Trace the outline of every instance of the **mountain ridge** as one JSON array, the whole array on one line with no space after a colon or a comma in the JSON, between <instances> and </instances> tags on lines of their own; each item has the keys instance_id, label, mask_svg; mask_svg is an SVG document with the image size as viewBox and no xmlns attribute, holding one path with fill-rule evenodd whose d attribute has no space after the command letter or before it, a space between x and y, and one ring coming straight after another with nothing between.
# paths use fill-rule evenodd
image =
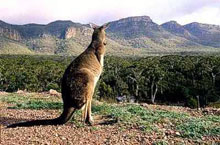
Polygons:
<instances>
[{"instance_id":1,"label":"mountain ridge","mask_svg":"<svg viewBox=\"0 0 220 145\"><path fill-rule=\"evenodd\" d=\"M216 51L220 50L220 25L205 24L194 22L184 25L179 24L175 21L170 21L160 25L156 23L148 16L135 16L133 17L129 17L109 22L110 26L107 30L107 38L110 43L107 47L109 51L107 52L113 55L117 54L121 55L126 54L128 55L133 54L141 54L151 52L153 51L158 52L166 51L170 52L175 51ZM92 33L93 30L86 24L76 23L69 20L59 20L45 24L39 24L31 23L23 25L13 25L0 20L0 39L2 39L1 43L9 43L5 40L15 41L16 43L26 47L34 53L59 54L69 54L76 55L84 50L90 42ZM0 44L0 54L2 53L4 48Z\"/></svg>"}]
</instances>

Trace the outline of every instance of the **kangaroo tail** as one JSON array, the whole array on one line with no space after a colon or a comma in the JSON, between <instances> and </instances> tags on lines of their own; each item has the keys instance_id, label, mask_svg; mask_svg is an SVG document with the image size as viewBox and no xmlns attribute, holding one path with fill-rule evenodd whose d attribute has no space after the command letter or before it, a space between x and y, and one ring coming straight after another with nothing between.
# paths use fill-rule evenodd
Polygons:
<instances>
[{"instance_id":1,"label":"kangaroo tail","mask_svg":"<svg viewBox=\"0 0 220 145\"><path fill-rule=\"evenodd\" d=\"M37 126L42 125L59 125L64 124L71 119L72 116L76 109L72 107L68 108L64 108L63 112L58 118L52 119L36 120L24 122L13 124L12 124L6 127L8 128L23 127Z\"/></svg>"}]
</instances>

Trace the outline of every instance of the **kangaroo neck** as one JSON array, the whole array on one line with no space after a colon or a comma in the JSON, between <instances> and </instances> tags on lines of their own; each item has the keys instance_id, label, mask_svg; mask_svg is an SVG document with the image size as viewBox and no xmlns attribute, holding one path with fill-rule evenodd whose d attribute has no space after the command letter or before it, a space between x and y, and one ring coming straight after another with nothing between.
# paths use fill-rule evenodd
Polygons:
<instances>
[{"instance_id":1,"label":"kangaroo neck","mask_svg":"<svg viewBox=\"0 0 220 145\"><path fill-rule=\"evenodd\" d=\"M102 67L104 64L104 59L105 51L105 47L103 43L101 42L96 41L92 41L88 48L88 50L94 52L94 53L101 65Z\"/></svg>"}]
</instances>

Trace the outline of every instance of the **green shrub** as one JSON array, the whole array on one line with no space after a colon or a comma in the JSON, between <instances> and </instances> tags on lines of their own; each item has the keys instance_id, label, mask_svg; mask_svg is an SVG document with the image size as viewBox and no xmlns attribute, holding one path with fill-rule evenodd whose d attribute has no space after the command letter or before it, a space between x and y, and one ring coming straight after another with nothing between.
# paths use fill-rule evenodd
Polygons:
<instances>
[{"instance_id":1,"label":"green shrub","mask_svg":"<svg viewBox=\"0 0 220 145\"><path fill-rule=\"evenodd\" d=\"M193 108L197 108L198 106L197 99L196 99L192 96L188 96L187 98L187 102L186 102L188 107Z\"/></svg>"}]
</instances>

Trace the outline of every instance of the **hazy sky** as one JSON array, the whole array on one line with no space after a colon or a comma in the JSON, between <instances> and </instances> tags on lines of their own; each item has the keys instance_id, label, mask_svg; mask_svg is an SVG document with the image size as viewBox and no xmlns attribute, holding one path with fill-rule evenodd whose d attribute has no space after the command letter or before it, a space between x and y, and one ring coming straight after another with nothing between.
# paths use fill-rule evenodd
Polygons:
<instances>
[{"instance_id":1,"label":"hazy sky","mask_svg":"<svg viewBox=\"0 0 220 145\"><path fill-rule=\"evenodd\" d=\"M111 21L130 16L135 16L146 15L151 17L153 21L159 24L172 20L175 20L181 24L184 24L192 22L198 22L205 23L216 24L220 25L220 0L0 0L0 19L9 23L17 24L36 23L46 24L52 21L57 20L70 20L74 22L87 23L92 22L98 24L102 24Z\"/></svg>"}]
</instances>

